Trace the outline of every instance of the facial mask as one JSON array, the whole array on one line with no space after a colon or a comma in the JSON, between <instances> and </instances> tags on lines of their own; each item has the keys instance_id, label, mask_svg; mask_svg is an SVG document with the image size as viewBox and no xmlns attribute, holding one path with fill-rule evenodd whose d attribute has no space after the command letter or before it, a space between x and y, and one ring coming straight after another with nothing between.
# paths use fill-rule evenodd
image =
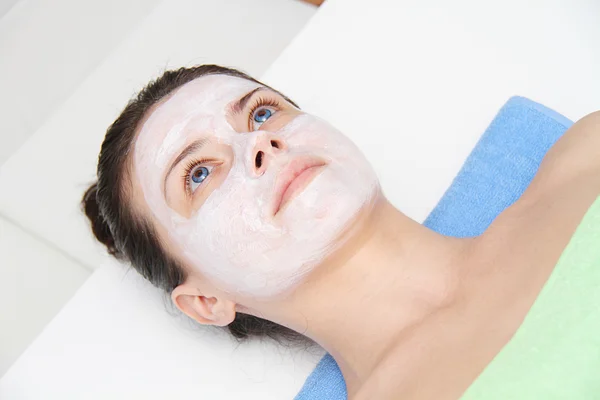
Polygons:
<instances>
[{"instance_id":1,"label":"facial mask","mask_svg":"<svg viewBox=\"0 0 600 400\"><path fill-rule=\"evenodd\" d=\"M352 142L329 124L313 116L301 114L276 132L257 131L240 133L235 131L226 119L227 106L260 85L242 79L219 75L201 77L185 85L153 112L141 129L135 147L135 170L146 201L155 218L168 231L169 239L180 248L186 265L196 268L215 285L225 291L253 297L271 297L294 287L332 252L339 236L364 206L370 202L378 188L378 181L369 163ZM162 182L166 168L188 143L208 134L220 143L231 147L235 159L228 175L191 217L186 218L169 207L162 193ZM272 212L273 196L277 177L290 161L302 156L316 156L328 162L314 179L273 218ZM268 137L275 137L288 146L271 159L262 175L256 176L254 170L257 142Z\"/></svg>"}]
</instances>

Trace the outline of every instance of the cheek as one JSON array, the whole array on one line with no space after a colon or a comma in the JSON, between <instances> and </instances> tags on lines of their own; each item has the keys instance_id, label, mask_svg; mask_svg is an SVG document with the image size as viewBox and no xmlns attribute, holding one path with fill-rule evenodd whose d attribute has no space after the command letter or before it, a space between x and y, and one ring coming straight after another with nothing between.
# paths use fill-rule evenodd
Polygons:
<instances>
[{"instance_id":1,"label":"cheek","mask_svg":"<svg viewBox=\"0 0 600 400\"><path fill-rule=\"evenodd\" d=\"M350 139L335 128L327 123L313 117L303 115L293 121L290 128L282 130L282 135L292 150L295 149L312 153L328 159L332 162L351 168L359 169L371 173L371 166L363 154L358 148ZM310 122L305 120L310 118Z\"/></svg>"},{"instance_id":2,"label":"cheek","mask_svg":"<svg viewBox=\"0 0 600 400\"><path fill-rule=\"evenodd\" d=\"M266 205L270 191L264 189L270 183L246 179L243 165L239 163L234 165L220 187L212 193L198 212L189 219L179 221L171 232L172 239L180 243L187 260L207 275L223 282L237 282L243 271L250 271L254 265L265 262L259 259L269 251L273 244L272 241L282 237L282 231L270 223L265 214L268 209Z\"/></svg>"}]
</instances>

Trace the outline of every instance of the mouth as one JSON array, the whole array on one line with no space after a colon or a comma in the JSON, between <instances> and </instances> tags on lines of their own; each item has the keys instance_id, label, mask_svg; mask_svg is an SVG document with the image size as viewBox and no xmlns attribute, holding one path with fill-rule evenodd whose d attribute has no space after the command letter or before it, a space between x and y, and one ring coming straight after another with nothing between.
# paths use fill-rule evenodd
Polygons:
<instances>
[{"instance_id":1,"label":"mouth","mask_svg":"<svg viewBox=\"0 0 600 400\"><path fill-rule=\"evenodd\" d=\"M276 180L273 201L273 214L274 216L284 209L286 205L290 203L293 199L299 195L322 170L326 166L326 162L321 159L314 157L298 157L289 162L280 173Z\"/></svg>"}]
</instances>

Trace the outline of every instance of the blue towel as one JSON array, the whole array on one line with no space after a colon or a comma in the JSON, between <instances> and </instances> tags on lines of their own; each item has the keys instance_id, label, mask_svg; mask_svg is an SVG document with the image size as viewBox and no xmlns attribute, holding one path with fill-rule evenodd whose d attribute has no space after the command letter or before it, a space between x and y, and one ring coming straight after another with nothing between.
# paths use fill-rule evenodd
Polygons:
<instances>
[{"instance_id":1,"label":"blue towel","mask_svg":"<svg viewBox=\"0 0 600 400\"><path fill-rule=\"evenodd\" d=\"M542 105L522 97L512 97L500 110L471 153L460 171L438 204L425 221L424 225L444 235L460 237L470 237L479 235L484 232L497 215L519 198L534 176L544 156L549 149L573 123L567 118ZM346 400L347 394L344 379L334 359L328 353L319 363L307 379L296 400L326 399L330 400Z\"/></svg>"}]
</instances>

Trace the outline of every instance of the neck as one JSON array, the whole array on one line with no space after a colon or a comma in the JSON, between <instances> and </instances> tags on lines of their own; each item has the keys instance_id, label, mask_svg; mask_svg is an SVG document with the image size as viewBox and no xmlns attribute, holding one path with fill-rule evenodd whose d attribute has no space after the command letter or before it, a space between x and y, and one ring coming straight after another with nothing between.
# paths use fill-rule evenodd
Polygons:
<instances>
[{"instance_id":1,"label":"neck","mask_svg":"<svg viewBox=\"0 0 600 400\"><path fill-rule=\"evenodd\" d=\"M272 314L272 319L304 334L323 346L336 360L342 371L350 392L364 382L389 350L402 341L402 337L436 312L448 306L456 296L461 272L461 259L466 252L469 241L441 236L405 216L383 198L374 208L366 223L360 227L360 234L344 247L345 253L337 255L313 273L311 277Z\"/></svg>"}]
</instances>

